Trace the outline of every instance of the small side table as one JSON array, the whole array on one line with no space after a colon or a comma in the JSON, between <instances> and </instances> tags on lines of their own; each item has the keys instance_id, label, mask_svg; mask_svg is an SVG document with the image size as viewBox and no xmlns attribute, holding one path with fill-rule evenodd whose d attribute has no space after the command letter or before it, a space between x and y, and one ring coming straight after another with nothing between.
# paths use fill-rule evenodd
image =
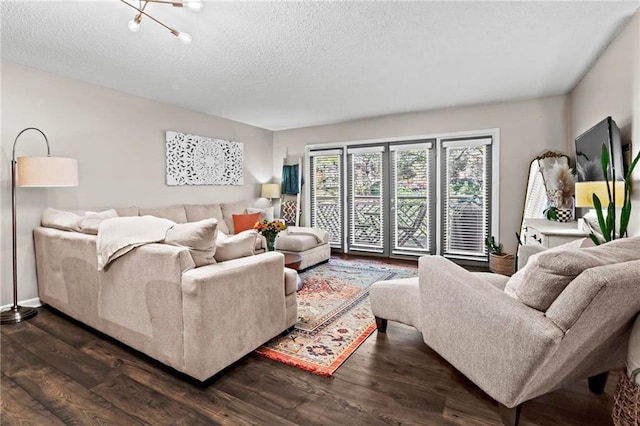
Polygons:
<instances>
[{"instance_id":1,"label":"small side table","mask_svg":"<svg viewBox=\"0 0 640 426\"><path fill-rule=\"evenodd\" d=\"M296 270L296 272L299 268L301 263L302 257L301 255L290 253L283 253L284 255L284 259L285 267Z\"/></svg>"},{"instance_id":2,"label":"small side table","mask_svg":"<svg viewBox=\"0 0 640 426\"><path fill-rule=\"evenodd\" d=\"M284 253L284 259L285 267L298 271L302 260L302 256L297 254L291 253ZM297 275L297 292L301 289L303 285L302 281L299 275Z\"/></svg>"}]
</instances>

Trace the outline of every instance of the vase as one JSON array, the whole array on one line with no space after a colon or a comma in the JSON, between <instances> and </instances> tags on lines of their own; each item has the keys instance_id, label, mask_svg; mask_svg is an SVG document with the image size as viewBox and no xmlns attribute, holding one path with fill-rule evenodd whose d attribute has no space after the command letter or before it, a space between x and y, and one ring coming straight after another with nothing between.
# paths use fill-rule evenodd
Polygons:
<instances>
[{"instance_id":1,"label":"vase","mask_svg":"<svg viewBox=\"0 0 640 426\"><path fill-rule=\"evenodd\" d=\"M269 235L265 235L265 237L267 245L267 251L275 251L276 249L276 240L277 234L267 234Z\"/></svg>"},{"instance_id":2,"label":"vase","mask_svg":"<svg viewBox=\"0 0 640 426\"><path fill-rule=\"evenodd\" d=\"M567 222L572 220L573 218L573 212L571 208L557 208L557 221L560 222Z\"/></svg>"}]
</instances>

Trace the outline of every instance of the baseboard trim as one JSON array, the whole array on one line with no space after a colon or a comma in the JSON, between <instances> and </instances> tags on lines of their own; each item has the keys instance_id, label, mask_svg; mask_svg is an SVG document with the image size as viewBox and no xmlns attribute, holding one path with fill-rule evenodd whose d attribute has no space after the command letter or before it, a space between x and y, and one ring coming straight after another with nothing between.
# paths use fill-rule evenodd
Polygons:
<instances>
[{"instance_id":1,"label":"baseboard trim","mask_svg":"<svg viewBox=\"0 0 640 426\"><path fill-rule=\"evenodd\" d=\"M19 306L32 307L36 308L42 306L40 299L36 297L31 299L20 301L18 303ZM3 310L12 306L12 304L8 304L6 305L0 306L0 309Z\"/></svg>"}]
</instances>

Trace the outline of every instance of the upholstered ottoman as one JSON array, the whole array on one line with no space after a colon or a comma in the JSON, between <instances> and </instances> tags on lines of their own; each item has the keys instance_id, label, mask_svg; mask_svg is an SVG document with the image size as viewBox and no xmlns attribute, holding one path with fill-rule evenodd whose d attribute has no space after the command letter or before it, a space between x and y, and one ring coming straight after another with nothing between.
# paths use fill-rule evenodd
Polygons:
<instances>
[{"instance_id":1,"label":"upholstered ottoman","mask_svg":"<svg viewBox=\"0 0 640 426\"><path fill-rule=\"evenodd\" d=\"M395 321L415 327L420 329L420 311L420 297L419 292L418 277L413 278L395 279L384 281L379 281L372 284L369 290L372 313L376 318L376 322L379 330L384 332L386 328L387 320Z\"/></svg>"},{"instance_id":2,"label":"upholstered ottoman","mask_svg":"<svg viewBox=\"0 0 640 426\"><path fill-rule=\"evenodd\" d=\"M326 261L330 258L331 250L329 243L329 236L327 232L319 228L297 227L291 226L285 230L279 233L276 242L276 248L279 252L298 254L302 258L297 270L303 270L322 262Z\"/></svg>"}]
</instances>

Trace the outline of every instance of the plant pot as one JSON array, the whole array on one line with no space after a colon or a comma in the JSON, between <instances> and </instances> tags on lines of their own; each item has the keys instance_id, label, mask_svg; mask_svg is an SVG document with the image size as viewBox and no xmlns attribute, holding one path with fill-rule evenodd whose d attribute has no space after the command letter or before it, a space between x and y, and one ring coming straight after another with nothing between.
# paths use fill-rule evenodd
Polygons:
<instances>
[{"instance_id":1,"label":"plant pot","mask_svg":"<svg viewBox=\"0 0 640 426\"><path fill-rule=\"evenodd\" d=\"M557 221L560 222L568 222L572 220L573 218L573 212L571 208L557 208Z\"/></svg>"},{"instance_id":2,"label":"plant pot","mask_svg":"<svg viewBox=\"0 0 640 426\"><path fill-rule=\"evenodd\" d=\"M612 410L612 417L614 425L619 426L636 426L640 425L640 386L637 386L633 381L640 371L635 369L631 380L626 374L626 369L620 373L619 381L614 396L614 400Z\"/></svg>"},{"instance_id":3,"label":"plant pot","mask_svg":"<svg viewBox=\"0 0 640 426\"><path fill-rule=\"evenodd\" d=\"M513 255L507 254L502 255L490 254L489 259L489 267L490 271L496 273L504 275L510 276L514 273L515 267L515 258Z\"/></svg>"}]
</instances>

